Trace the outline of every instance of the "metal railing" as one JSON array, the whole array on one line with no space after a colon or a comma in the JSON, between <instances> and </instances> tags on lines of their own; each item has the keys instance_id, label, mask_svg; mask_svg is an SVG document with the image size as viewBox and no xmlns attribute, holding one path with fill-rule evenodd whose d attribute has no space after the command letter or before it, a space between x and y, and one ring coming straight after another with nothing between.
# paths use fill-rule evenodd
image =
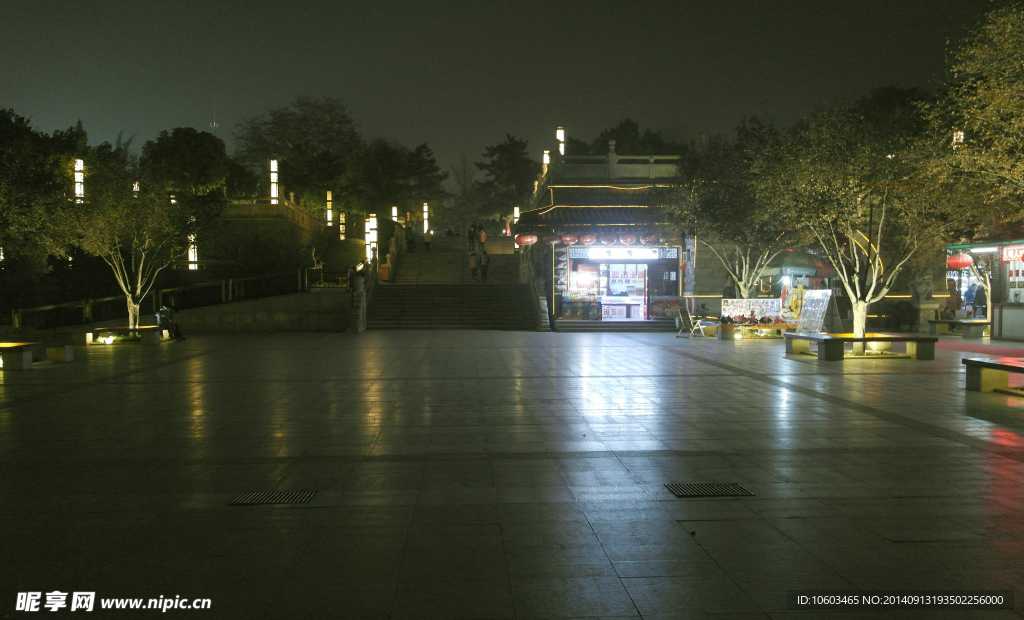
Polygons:
<instances>
[{"instance_id":1,"label":"metal railing","mask_svg":"<svg viewBox=\"0 0 1024 620\"><path fill-rule=\"evenodd\" d=\"M150 314L164 304L181 310L308 291L312 288L348 288L347 272L300 269L271 275L214 281L156 290L147 295L140 305L140 312L146 312L147 300ZM29 308L11 309L12 326L16 331L29 326L39 329L44 329L127 318L128 314L125 295L69 302ZM366 272L368 293L372 293L372 285L376 277L376 264Z\"/></svg>"}]
</instances>

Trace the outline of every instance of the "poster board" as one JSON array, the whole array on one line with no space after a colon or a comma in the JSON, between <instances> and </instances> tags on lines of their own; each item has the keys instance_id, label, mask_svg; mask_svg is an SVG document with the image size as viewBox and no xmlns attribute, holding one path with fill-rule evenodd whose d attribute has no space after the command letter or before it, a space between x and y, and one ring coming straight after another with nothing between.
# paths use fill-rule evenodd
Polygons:
<instances>
[{"instance_id":1,"label":"poster board","mask_svg":"<svg viewBox=\"0 0 1024 620\"><path fill-rule=\"evenodd\" d=\"M752 312L757 319L767 317L773 320L782 317L782 303L780 299L774 298L756 298L752 299L722 299L721 316L738 317L750 317Z\"/></svg>"},{"instance_id":2,"label":"poster board","mask_svg":"<svg viewBox=\"0 0 1024 620\"><path fill-rule=\"evenodd\" d=\"M803 296L803 301L798 318L797 334L816 334L821 333L825 315L829 308L829 304L832 294L831 289L815 289L806 291Z\"/></svg>"},{"instance_id":3,"label":"poster board","mask_svg":"<svg viewBox=\"0 0 1024 620\"><path fill-rule=\"evenodd\" d=\"M681 296L650 296L651 318L661 318L674 319L678 317L680 308L687 308L686 299Z\"/></svg>"}]
</instances>

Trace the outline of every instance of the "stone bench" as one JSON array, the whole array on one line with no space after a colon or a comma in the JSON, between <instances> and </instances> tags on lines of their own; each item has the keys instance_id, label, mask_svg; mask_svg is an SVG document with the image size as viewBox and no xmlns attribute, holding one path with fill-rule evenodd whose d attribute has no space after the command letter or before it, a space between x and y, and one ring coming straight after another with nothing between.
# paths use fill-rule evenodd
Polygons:
<instances>
[{"instance_id":1,"label":"stone bench","mask_svg":"<svg viewBox=\"0 0 1024 620\"><path fill-rule=\"evenodd\" d=\"M139 335L141 344L160 344L167 330L159 326L140 326L136 328L125 327L99 327L73 334L75 346L84 346L99 343L100 338L106 336L130 336L134 334Z\"/></svg>"},{"instance_id":2,"label":"stone bench","mask_svg":"<svg viewBox=\"0 0 1024 620\"><path fill-rule=\"evenodd\" d=\"M905 342L907 349L907 354L919 360L934 360L937 337L907 334L867 333L862 337L854 337L852 333L842 334L802 334L786 332L784 336L786 340L786 354L809 353L810 342L818 343L817 356L820 361L841 361L845 357L845 343L878 343L887 348L894 342Z\"/></svg>"},{"instance_id":3,"label":"stone bench","mask_svg":"<svg viewBox=\"0 0 1024 620\"><path fill-rule=\"evenodd\" d=\"M962 362L966 367L966 390L984 392L1002 392L1021 396L1021 391L1010 390L1008 384L1008 376L1010 372L1019 373L1024 373L1024 358L963 358Z\"/></svg>"},{"instance_id":4,"label":"stone bench","mask_svg":"<svg viewBox=\"0 0 1024 620\"><path fill-rule=\"evenodd\" d=\"M38 342L0 342L0 360L2 360L2 368L9 370L31 370L34 359L34 352L45 345ZM73 348L70 344L60 346L45 346L45 359L58 362L71 362L73 358Z\"/></svg>"},{"instance_id":5,"label":"stone bench","mask_svg":"<svg viewBox=\"0 0 1024 620\"><path fill-rule=\"evenodd\" d=\"M42 344L38 342L4 342L0 344L0 358L4 370L28 370L32 368L33 360L33 351Z\"/></svg>"},{"instance_id":6,"label":"stone bench","mask_svg":"<svg viewBox=\"0 0 1024 620\"><path fill-rule=\"evenodd\" d=\"M944 319L940 320L929 320L929 333L935 335L947 333L950 326L956 326L961 328L963 338L968 339L976 339L983 338L985 328L991 325L990 321L983 319Z\"/></svg>"}]
</instances>

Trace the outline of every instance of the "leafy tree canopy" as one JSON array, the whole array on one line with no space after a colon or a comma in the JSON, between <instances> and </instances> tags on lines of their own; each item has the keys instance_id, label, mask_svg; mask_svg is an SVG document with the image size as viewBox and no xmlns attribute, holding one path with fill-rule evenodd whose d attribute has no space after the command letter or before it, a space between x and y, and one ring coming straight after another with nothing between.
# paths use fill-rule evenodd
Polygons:
<instances>
[{"instance_id":1,"label":"leafy tree canopy","mask_svg":"<svg viewBox=\"0 0 1024 620\"><path fill-rule=\"evenodd\" d=\"M169 132L161 131L156 140L145 143L140 161L141 170L147 181L165 186L168 190L177 192L204 193L223 186L232 168L222 140L207 132L200 132L192 128L178 127Z\"/></svg>"},{"instance_id":2,"label":"leafy tree canopy","mask_svg":"<svg viewBox=\"0 0 1024 620\"><path fill-rule=\"evenodd\" d=\"M1024 143L1024 8L1019 1L1007 2L987 15L985 21L971 35L955 56L952 68L953 81L945 98L938 104L927 108L941 156L936 158L953 176L979 176L992 191L1013 199L1019 211L1024 207L1024 154L1020 146Z\"/></svg>"},{"instance_id":3,"label":"leafy tree canopy","mask_svg":"<svg viewBox=\"0 0 1024 620\"><path fill-rule=\"evenodd\" d=\"M530 158L527 153L528 142L507 134L504 142L484 149L483 157L488 161L476 164L477 168L485 173L486 179L480 184L482 211L491 217L499 217L504 214L511 214L515 206L525 207L531 203L534 184L542 169L540 163Z\"/></svg>"},{"instance_id":4,"label":"leafy tree canopy","mask_svg":"<svg viewBox=\"0 0 1024 620\"><path fill-rule=\"evenodd\" d=\"M616 140L615 150L618 155L683 155L687 150L685 146L664 138L663 133L647 129L641 130L636 122L627 118L610 128L604 130L589 144L572 136L568 136L567 140L566 151L568 155L607 155L609 151L609 140Z\"/></svg>"},{"instance_id":5,"label":"leafy tree canopy","mask_svg":"<svg viewBox=\"0 0 1024 620\"><path fill-rule=\"evenodd\" d=\"M339 188L349 163L362 148L362 139L345 105L335 98L298 97L289 105L270 109L266 114L242 120L235 135L236 145L235 159L260 175L267 170L270 159L279 158L282 183L289 190L315 203L322 202L326 191Z\"/></svg>"},{"instance_id":6,"label":"leafy tree canopy","mask_svg":"<svg viewBox=\"0 0 1024 620\"><path fill-rule=\"evenodd\" d=\"M384 214L389 213L392 206L409 207L418 207L424 202L436 201L445 196L443 185L448 175L440 171L432 152L424 143L412 150L392 141L378 139L372 141L358 152L346 170L339 202L349 211Z\"/></svg>"}]
</instances>

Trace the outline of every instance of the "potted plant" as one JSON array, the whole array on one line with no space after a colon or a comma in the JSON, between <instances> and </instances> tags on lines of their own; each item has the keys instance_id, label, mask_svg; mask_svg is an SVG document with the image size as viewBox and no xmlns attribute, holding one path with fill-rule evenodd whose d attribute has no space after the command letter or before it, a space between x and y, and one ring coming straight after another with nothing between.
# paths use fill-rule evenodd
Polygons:
<instances>
[{"instance_id":1,"label":"potted plant","mask_svg":"<svg viewBox=\"0 0 1024 620\"><path fill-rule=\"evenodd\" d=\"M735 327L733 318L729 316L722 316L719 321L718 340L735 340Z\"/></svg>"}]
</instances>

